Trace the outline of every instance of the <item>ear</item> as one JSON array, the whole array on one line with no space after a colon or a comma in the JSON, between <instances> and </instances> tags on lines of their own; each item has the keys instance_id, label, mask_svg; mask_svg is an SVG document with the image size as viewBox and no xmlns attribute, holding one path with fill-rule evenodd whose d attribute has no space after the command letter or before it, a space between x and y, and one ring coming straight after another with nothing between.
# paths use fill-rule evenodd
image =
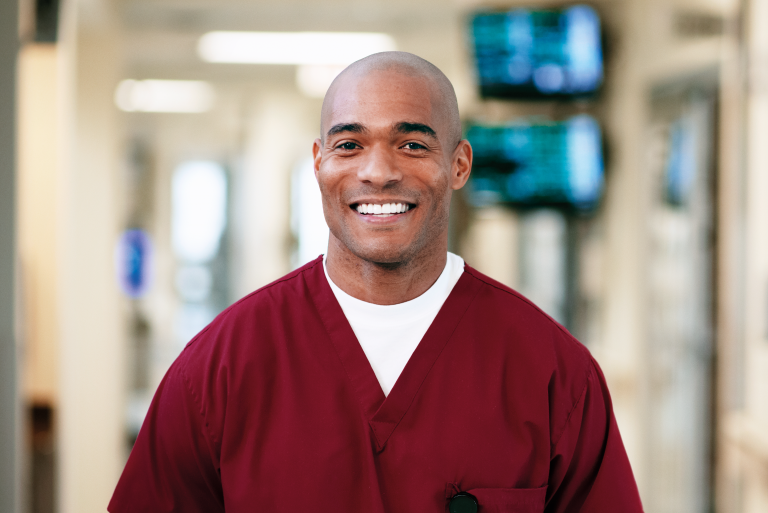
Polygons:
<instances>
[{"instance_id":1,"label":"ear","mask_svg":"<svg viewBox=\"0 0 768 513\"><path fill-rule=\"evenodd\" d=\"M320 138L314 140L312 151L313 155L313 159L314 173L317 180L320 165L322 158L322 142Z\"/></svg>"},{"instance_id":2,"label":"ear","mask_svg":"<svg viewBox=\"0 0 768 513\"><path fill-rule=\"evenodd\" d=\"M465 140L461 140L454 152L451 173L451 189L456 190L461 189L466 183L469 177L471 171L473 154L469 141Z\"/></svg>"}]
</instances>

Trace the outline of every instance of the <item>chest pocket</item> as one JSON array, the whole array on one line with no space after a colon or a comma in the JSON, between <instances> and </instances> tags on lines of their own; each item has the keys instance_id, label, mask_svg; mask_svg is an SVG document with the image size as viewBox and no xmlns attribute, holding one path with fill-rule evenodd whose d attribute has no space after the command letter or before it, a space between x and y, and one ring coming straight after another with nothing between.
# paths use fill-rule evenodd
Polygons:
<instances>
[{"instance_id":1,"label":"chest pocket","mask_svg":"<svg viewBox=\"0 0 768 513\"><path fill-rule=\"evenodd\" d=\"M547 486L538 488L479 488L466 490L466 492L475 496L479 505L478 513L542 513L544 510Z\"/></svg>"}]
</instances>

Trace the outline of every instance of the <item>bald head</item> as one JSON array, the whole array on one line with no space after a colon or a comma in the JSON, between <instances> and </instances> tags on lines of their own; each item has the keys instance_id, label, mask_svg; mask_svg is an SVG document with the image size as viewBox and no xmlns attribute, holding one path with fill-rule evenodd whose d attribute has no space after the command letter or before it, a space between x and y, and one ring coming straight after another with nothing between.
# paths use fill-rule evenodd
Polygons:
<instances>
[{"instance_id":1,"label":"bald head","mask_svg":"<svg viewBox=\"0 0 768 513\"><path fill-rule=\"evenodd\" d=\"M321 113L321 136L324 140L328 127L328 122L335 104L339 101L343 102L346 94L362 80L376 74L396 74L425 81L428 85L431 106L440 125L437 136L449 143L452 150L461 139L461 124L456 96L452 84L439 68L422 58L410 53L393 51L374 54L357 61L349 66L336 77L325 96Z\"/></svg>"}]
</instances>

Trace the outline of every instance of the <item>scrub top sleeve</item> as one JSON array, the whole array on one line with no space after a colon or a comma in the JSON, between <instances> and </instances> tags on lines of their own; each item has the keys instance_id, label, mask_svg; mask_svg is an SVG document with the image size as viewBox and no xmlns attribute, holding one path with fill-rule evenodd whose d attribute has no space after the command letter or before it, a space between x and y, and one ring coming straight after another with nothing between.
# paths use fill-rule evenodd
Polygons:
<instances>
[{"instance_id":1,"label":"scrub top sleeve","mask_svg":"<svg viewBox=\"0 0 768 513\"><path fill-rule=\"evenodd\" d=\"M184 371L185 358L183 353L171 367L158 388L124 470L108 507L111 513L133 512L162 512L207 513L224 512L222 487L213 444L207 431L207 423L196 400Z\"/></svg>"},{"instance_id":2,"label":"scrub top sleeve","mask_svg":"<svg viewBox=\"0 0 768 513\"><path fill-rule=\"evenodd\" d=\"M619 511L626 513L642 512L642 506L632 471L616 423L608 390L603 374L595 361L591 359L591 369L581 395L569 415L566 427L559 439L552 444L546 508L546 513L575 512L606 513Z\"/></svg>"}]
</instances>

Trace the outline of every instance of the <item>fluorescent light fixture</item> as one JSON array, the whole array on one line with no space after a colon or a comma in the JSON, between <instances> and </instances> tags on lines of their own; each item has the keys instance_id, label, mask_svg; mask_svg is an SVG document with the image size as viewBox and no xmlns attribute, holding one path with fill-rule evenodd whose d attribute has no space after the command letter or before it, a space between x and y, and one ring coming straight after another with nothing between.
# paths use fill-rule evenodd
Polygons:
<instances>
[{"instance_id":1,"label":"fluorescent light fixture","mask_svg":"<svg viewBox=\"0 0 768 513\"><path fill-rule=\"evenodd\" d=\"M328 32L249 32L216 31L203 34L198 44L198 53L203 60L210 62L229 63L314 65L338 65L345 66L371 54L395 49L395 42L389 35L380 33Z\"/></svg>"},{"instance_id":2,"label":"fluorescent light fixture","mask_svg":"<svg viewBox=\"0 0 768 513\"><path fill-rule=\"evenodd\" d=\"M299 65L296 70L296 83L300 91L308 97L323 98L331 84L336 77L346 67L342 65Z\"/></svg>"},{"instance_id":3,"label":"fluorescent light fixture","mask_svg":"<svg viewBox=\"0 0 768 513\"><path fill-rule=\"evenodd\" d=\"M121 81L115 92L114 99L117 107L123 111L189 113L205 112L211 108L215 100L215 93L213 88L209 83L202 81L178 80L133 80L129 79Z\"/></svg>"}]
</instances>

